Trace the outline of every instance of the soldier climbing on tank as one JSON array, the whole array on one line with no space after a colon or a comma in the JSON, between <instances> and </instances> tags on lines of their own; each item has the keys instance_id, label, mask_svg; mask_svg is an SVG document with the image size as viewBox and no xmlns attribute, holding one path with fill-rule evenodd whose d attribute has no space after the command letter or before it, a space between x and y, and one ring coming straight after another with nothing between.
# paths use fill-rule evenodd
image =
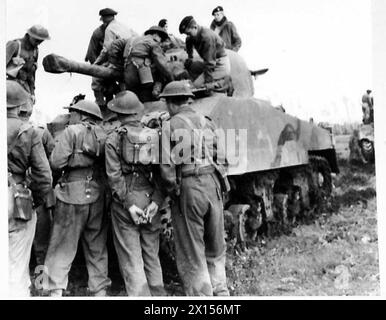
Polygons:
<instances>
[{"instance_id":1,"label":"soldier climbing on tank","mask_svg":"<svg viewBox=\"0 0 386 320\"><path fill-rule=\"evenodd\" d=\"M39 25L34 25L27 30L27 32L23 38L14 40L8 41L6 47L6 71L7 79L16 81L21 84L24 89L30 94L33 104L35 103L35 76L37 67L38 55L38 46L45 40L51 39L47 30L47 29Z\"/></svg>"},{"instance_id":2,"label":"soldier climbing on tank","mask_svg":"<svg viewBox=\"0 0 386 320\"><path fill-rule=\"evenodd\" d=\"M29 262L36 224L36 214L35 209L41 205L47 204L47 196L52 190L52 180L50 167L44 151L41 139L33 127L19 118L20 106L29 101L30 96L17 82L8 80L6 84L7 92L7 131L8 163L8 243L9 247L8 264L9 273L8 282L11 296L25 297L30 295L29 288L31 284L29 272ZM27 182L27 174L28 170L30 183Z\"/></svg>"},{"instance_id":3,"label":"soldier climbing on tank","mask_svg":"<svg viewBox=\"0 0 386 320\"><path fill-rule=\"evenodd\" d=\"M223 165L219 165L220 155L225 155L220 145L216 143L215 130L215 124L208 118L196 112L190 104L190 98L195 97L185 81L173 81L165 87L160 97L165 98L171 119L163 124L163 143L162 150L167 156L167 161L163 160L160 166L162 176L166 190L173 201L172 208L172 222L175 239L177 268L184 287L185 295L204 295L208 296L217 295L230 295L226 285L225 262L226 245L225 238L222 194L229 191ZM166 148L165 138L170 140L171 150ZM185 134L190 135L190 139L180 139ZM180 141L180 148L175 148L176 141ZM206 136L194 137L201 132Z\"/></svg>"},{"instance_id":4,"label":"soldier climbing on tank","mask_svg":"<svg viewBox=\"0 0 386 320\"><path fill-rule=\"evenodd\" d=\"M122 39L130 41L139 35L133 30L115 19L116 11L110 8L106 8L99 11L99 14L103 23L102 25L105 29L104 34L102 50L96 59L93 64L105 66L109 68L113 68L116 66L108 62L108 58L109 52L114 41L118 39ZM102 108L106 106L107 102L111 100L114 94L120 91L118 86L115 80L108 81L99 78L93 77L92 83L92 87L96 99L96 103Z\"/></svg>"},{"instance_id":5,"label":"soldier climbing on tank","mask_svg":"<svg viewBox=\"0 0 386 320\"><path fill-rule=\"evenodd\" d=\"M88 274L88 286L91 294L97 296L105 296L107 288L111 285L111 281L108 277L108 261L106 241L107 237L107 213L104 209L105 194L104 189L105 182L104 149L106 135L101 127L96 123L103 119L98 105L90 101L82 100L69 107L70 117L70 124L64 129L51 154L50 161L52 170L62 172L62 176L55 188L55 193L57 200L53 221L51 236L45 262L46 271L48 276L48 281L43 283L44 288L50 291L50 296L61 296L68 285L68 275L77 250L79 239L82 243Z\"/></svg>"},{"instance_id":6,"label":"soldier climbing on tank","mask_svg":"<svg viewBox=\"0 0 386 320\"><path fill-rule=\"evenodd\" d=\"M143 102L154 100L158 98L158 96L162 90L162 86L173 80L174 78L173 74L168 66L166 57L161 47L161 43L168 39L168 34L161 28L157 26L152 26L146 31L143 36L134 39L130 53L126 62L124 76L127 89L136 93L140 100Z\"/></svg>"},{"instance_id":7,"label":"soldier climbing on tank","mask_svg":"<svg viewBox=\"0 0 386 320\"><path fill-rule=\"evenodd\" d=\"M161 228L161 216L158 209L162 203L164 198L157 183L158 170L152 163L153 151L146 152L146 147L151 147L151 143L158 142L158 132L154 129L146 128L141 124L140 120L144 112L144 106L133 92L123 90L113 100L108 103L108 108L117 114L121 123L120 127L109 135L106 142L106 168L108 179L112 192L113 201L111 207L111 213L114 243L118 257L120 268L126 287L126 291L129 296L162 296L166 295L164 287L161 267L158 254L159 250L159 239Z\"/></svg>"},{"instance_id":8,"label":"soldier climbing on tank","mask_svg":"<svg viewBox=\"0 0 386 320\"><path fill-rule=\"evenodd\" d=\"M371 94L372 91L371 90L367 90L365 94L362 97L362 104L363 120L362 120L364 124L369 124L374 122L373 114L373 110L374 102L373 98Z\"/></svg>"},{"instance_id":9,"label":"soldier climbing on tank","mask_svg":"<svg viewBox=\"0 0 386 320\"><path fill-rule=\"evenodd\" d=\"M185 67L189 72L193 64L193 49L196 49L198 53L204 62L202 73L195 79L193 83L196 88L204 87L209 90L224 92L227 92L229 96L233 93L230 75L230 61L225 48L225 44L221 37L212 30L208 28L198 25L193 16L187 16L180 22L179 30L181 34L185 33L187 35L186 42L186 50L188 54L188 58L185 63Z\"/></svg>"}]
</instances>

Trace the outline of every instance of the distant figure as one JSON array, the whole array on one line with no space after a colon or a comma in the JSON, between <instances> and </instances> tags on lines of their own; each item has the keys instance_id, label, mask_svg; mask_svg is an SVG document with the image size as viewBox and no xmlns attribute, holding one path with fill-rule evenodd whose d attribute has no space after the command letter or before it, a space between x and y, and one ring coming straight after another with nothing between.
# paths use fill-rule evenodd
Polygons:
<instances>
[{"instance_id":1,"label":"distant figure","mask_svg":"<svg viewBox=\"0 0 386 320\"><path fill-rule=\"evenodd\" d=\"M226 48L237 52L240 48L242 43L240 37L237 32L235 25L224 16L224 11L221 6L217 6L212 12L212 16L214 16L214 19L209 27L213 30L225 41Z\"/></svg>"},{"instance_id":2,"label":"distant figure","mask_svg":"<svg viewBox=\"0 0 386 320\"><path fill-rule=\"evenodd\" d=\"M172 34L168 33L168 20L166 19L161 19L158 24L158 26L162 28L169 36L169 39L168 39L163 43L162 48L165 52L168 50L178 48L185 48L185 44L184 41L176 37Z\"/></svg>"},{"instance_id":3,"label":"distant figure","mask_svg":"<svg viewBox=\"0 0 386 320\"><path fill-rule=\"evenodd\" d=\"M364 124L368 124L373 123L374 120L373 115L373 111L374 101L372 95L371 97L371 92L372 92L369 88L364 95L362 97L362 104L363 120L362 120Z\"/></svg>"}]
</instances>

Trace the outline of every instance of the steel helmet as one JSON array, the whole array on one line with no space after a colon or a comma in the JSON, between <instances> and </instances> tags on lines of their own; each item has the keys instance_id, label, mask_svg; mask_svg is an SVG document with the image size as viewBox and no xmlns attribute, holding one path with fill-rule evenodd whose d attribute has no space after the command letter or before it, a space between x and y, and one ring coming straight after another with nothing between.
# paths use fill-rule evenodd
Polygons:
<instances>
[{"instance_id":1,"label":"steel helmet","mask_svg":"<svg viewBox=\"0 0 386 320\"><path fill-rule=\"evenodd\" d=\"M182 97L194 97L194 95L187 81L173 81L166 85L163 91L160 95L159 97L164 97L164 98L181 96Z\"/></svg>"},{"instance_id":2,"label":"steel helmet","mask_svg":"<svg viewBox=\"0 0 386 320\"><path fill-rule=\"evenodd\" d=\"M170 37L169 36L165 30L159 26L152 26L146 31L145 31L144 35L152 34L156 33L161 37L162 41L163 41Z\"/></svg>"},{"instance_id":3,"label":"steel helmet","mask_svg":"<svg viewBox=\"0 0 386 320\"><path fill-rule=\"evenodd\" d=\"M27 32L31 37L41 40L50 40L50 37L47 29L40 25L34 25L28 29Z\"/></svg>"},{"instance_id":4,"label":"steel helmet","mask_svg":"<svg viewBox=\"0 0 386 320\"><path fill-rule=\"evenodd\" d=\"M103 120L103 119L100 108L99 107L95 102L87 100L80 100L75 104L64 108L71 110L71 109L79 111L86 114L91 115L101 120Z\"/></svg>"},{"instance_id":5,"label":"steel helmet","mask_svg":"<svg viewBox=\"0 0 386 320\"><path fill-rule=\"evenodd\" d=\"M15 81L10 80L6 80L7 92L7 109L14 108L22 105L26 103L31 99L29 93L25 90L23 88L20 84Z\"/></svg>"},{"instance_id":6,"label":"steel helmet","mask_svg":"<svg viewBox=\"0 0 386 320\"><path fill-rule=\"evenodd\" d=\"M117 94L113 100L109 101L107 105L108 109L114 112L121 114L126 114L128 115L133 114L142 114L144 111L144 106L138 98L136 94L128 90L125 90Z\"/></svg>"}]
</instances>

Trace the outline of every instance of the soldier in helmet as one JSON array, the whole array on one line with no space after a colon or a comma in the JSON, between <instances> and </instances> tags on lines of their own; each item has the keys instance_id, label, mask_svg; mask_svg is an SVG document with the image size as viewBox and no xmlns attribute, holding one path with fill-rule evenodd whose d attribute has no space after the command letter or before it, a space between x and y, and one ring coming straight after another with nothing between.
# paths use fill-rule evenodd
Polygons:
<instances>
[{"instance_id":1,"label":"soldier in helmet","mask_svg":"<svg viewBox=\"0 0 386 320\"><path fill-rule=\"evenodd\" d=\"M158 255L161 224L161 218L158 209L164 198L158 186L157 172L150 159L144 159L140 155L146 156L148 152L143 152L146 147L146 143L148 136L152 142L152 137L158 139L158 132L153 129L144 128L140 121L144 111L144 106L133 92L123 91L108 103L108 108L117 114L122 126L109 135L106 142L106 168L109 184L112 190L113 201L111 207L111 213L114 242L122 275L125 282L126 289L128 296L164 296L165 292L163 284L162 272ZM140 142L145 142L144 146Z\"/></svg>"},{"instance_id":2,"label":"soldier in helmet","mask_svg":"<svg viewBox=\"0 0 386 320\"><path fill-rule=\"evenodd\" d=\"M104 209L104 186L105 180L104 171L104 146L106 135L102 128L97 123L103 119L98 105L93 102L85 100L81 100L68 108L70 113L70 122L59 138L50 156L51 170L63 173L55 188L55 193L57 200L54 214L53 223L49 245L45 261L45 265L48 277L48 283L44 285L50 292L50 296L61 296L68 285L68 274L77 250L79 240L81 240L88 272L88 286L91 293L96 296L105 296L107 288L111 285L111 281L108 277L108 262L106 242L107 236L107 216Z\"/></svg>"},{"instance_id":3,"label":"soldier in helmet","mask_svg":"<svg viewBox=\"0 0 386 320\"><path fill-rule=\"evenodd\" d=\"M216 142L214 123L208 118L196 112L189 102L193 95L185 81L174 81L167 85L160 96L165 98L171 119L163 124L163 154L163 160L160 166L162 176L167 192L173 201L172 208L172 221L176 251L176 261L179 274L184 286L186 295L229 295L226 283L225 266L226 245L225 240L222 195L222 187L226 178L220 170L219 155L223 154ZM164 150L165 139L170 139L171 151ZM196 136L200 132L205 133L205 136ZM170 157L165 158L164 152ZM179 141L178 148L175 141Z\"/></svg>"},{"instance_id":4,"label":"soldier in helmet","mask_svg":"<svg viewBox=\"0 0 386 320\"><path fill-rule=\"evenodd\" d=\"M142 102L149 101L157 98L162 89L154 83L167 83L173 80L174 76L168 66L166 57L161 47L161 43L168 39L168 35L160 26L154 26L145 31L144 36L136 38L133 42L131 51L128 57L124 74L126 86L127 89L136 93Z\"/></svg>"},{"instance_id":5,"label":"soldier in helmet","mask_svg":"<svg viewBox=\"0 0 386 320\"><path fill-rule=\"evenodd\" d=\"M33 103L35 102L35 75L37 67L38 53L38 46L45 40L51 39L47 30L47 29L39 25L34 25L27 30L27 32L23 38L10 41L7 42L6 49L6 65L7 79L14 80L20 83L25 90L31 95Z\"/></svg>"},{"instance_id":6,"label":"soldier in helmet","mask_svg":"<svg viewBox=\"0 0 386 320\"><path fill-rule=\"evenodd\" d=\"M30 98L28 93L16 82L7 80L7 135L8 157L8 206L9 260L9 286L11 295L20 296L29 296L30 279L29 274L29 262L32 244L35 232L36 220L35 208L46 203L46 196L50 193L52 181L51 172L48 161L44 151L41 139L33 127L19 118L20 106L28 102ZM26 179L27 171L29 171L30 182L28 185Z\"/></svg>"}]
</instances>

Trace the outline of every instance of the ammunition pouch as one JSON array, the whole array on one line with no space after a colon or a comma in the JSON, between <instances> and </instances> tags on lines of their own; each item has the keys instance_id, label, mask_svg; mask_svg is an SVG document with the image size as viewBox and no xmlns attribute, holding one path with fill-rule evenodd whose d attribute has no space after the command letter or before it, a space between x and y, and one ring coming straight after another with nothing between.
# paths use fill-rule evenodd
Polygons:
<instances>
[{"instance_id":1,"label":"ammunition pouch","mask_svg":"<svg viewBox=\"0 0 386 320\"><path fill-rule=\"evenodd\" d=\"M16 183L13 178L11 173L9 173L8 180L8 205L9 203L8 216L10 218L18 219L28 221L32 219L33 207L33 199L31 190L27 187L25 183Z\"/></svg>"}]
</instances>

